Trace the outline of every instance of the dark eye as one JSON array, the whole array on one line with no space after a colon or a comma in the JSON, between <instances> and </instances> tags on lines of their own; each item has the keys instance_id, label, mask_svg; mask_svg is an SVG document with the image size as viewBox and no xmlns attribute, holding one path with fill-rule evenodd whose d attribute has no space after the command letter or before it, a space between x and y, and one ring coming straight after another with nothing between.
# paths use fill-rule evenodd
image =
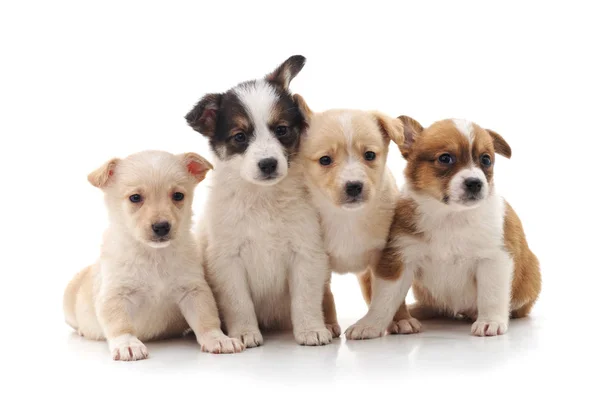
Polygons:
<instances>
[{"instance_id":1,"label":"dark eye","mask_svg":"<svg viewBox=\"0 0 600 400\"><path fill-rule=\"evenodd\" d=\"M288 127L283 125L281 125L276 127L275 132L277 136L283 136L287 134L288 132Z\"/></svg>"},{"instance_id":2,"label":"dark eye","mask_svg":"<svg viewBox=\"0 0 600 400\"><path fill-rule=\"evenodd\" d=\"M184 198L184 194L180 192L176 192L172 195L172 199L175 201L182 201Z\"/></svg>"},{"instance_id":3,"label":"dark eye","mask_svg":"<svg viewBox=\"0 0 600 400\"><path fill-rule=\"evenodd\" d=\"M142 201L142 196L138 194L134 194L130 196L129 199L132 203L138 203Z\"/></svg>"},{"instance_id":4,"label":"dark eye","mask_svg":"<svg viewBox=\"0 0 600 400\"><path fill-rule=\"evenodd\" d=\"M454 164L455 160L455 158L451 155L447 153L443 153L445 154L440 155L438 159L439 162L443 164L449 165Z\"/></svg>"},{"instance_id":5,"label":"dark eye","mask_svg":"<svg viewBox=\"0 0 600 400\"><path fill-rule=\"evenodd\" d=\"M481 156L481 164L486 167L488 167L492 165L492 161L490 155L486 154L485 154Z\"/></svg>"},{"instance_id":6,"label":"dark eye","mask_svg":"<svg viewBox=\"0 0 600 400\"><path fill-rule=\"evenodd\" d=\"M332 162L332 158L328 156L324 156L319 159L319 163L324 166L330 165Z\"/></svg>"},{"instance_id":7,"label":"dark eye","mask_svg":"<svg viewBox=\"0 0 600 400\"><path fill-rule=\"evenodd\" d=\"M366 151L368 152L365 152L364 156L367 161L372 161L376 158L376 154L375 153L371 151Z\"/></svg>"},{"instance_id":8,"label":"dark eye","mask_svg":"<svg viewBox=\"0 0 600 400\"><path fill-rule=\"evenodd\" d=\"M246 142L246 134L242 132L235 134L234 136L234 140L239 143L243 143Z\"/></svg>"}]
</instances>

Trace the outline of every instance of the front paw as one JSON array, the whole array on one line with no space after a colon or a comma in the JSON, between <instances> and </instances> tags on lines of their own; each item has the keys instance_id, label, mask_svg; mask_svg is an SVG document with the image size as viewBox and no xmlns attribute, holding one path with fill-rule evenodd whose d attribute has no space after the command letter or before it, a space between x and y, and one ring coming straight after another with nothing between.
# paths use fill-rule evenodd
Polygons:
<instances>
[{"instance_id":1,"label":"front paw","mask_svg":"<svg viewBox=\"0 0 600 400\"><path fill-rule=\"evenodd\" d=\"M371 339L381 337L385 333L385 329L373 324L361 320L349 327L345 332L346 339L350 340L354 340Z\"/></svg>"},{"instance_id":2,"label":"front paw","mask_svg":"<svg viewBox=\"0 0 600 400\"><path fill-rule=\"evenodd\" d=\"M326 328L321 329L307 330L302 330L293 333L298 344L302 345L313 346L325 345L331 343L332 339L332 332Z\"/></svg>"},{"instance_id":3,"label":"front paw","mask_svg":"<svg viewBox=\"0 0 600 400\"><path fill-rule=\"evenodd\" d=\"M397 321L393 321L388 328L389 334L410 334L417 333L421 331L421 323L417 319L413 318L404 319Z\"/></svg>"},{"instance_id":4,"label":"front paw","mask_svg":"<svg viewBox=\"0 0 600 400\"><path fill-rule=\"evenodd\" d=\"M478 319L473 324L471 328L471 333L476 336L495 336L505 334L508 328L508 323L503 321L498 320L482 319Z\"/></svg>"},{"instance_id":5,"label":"front paw","mask_svg":"<svg viewBox=\"0 0 600 400\"><path fill-rule=\"evenodd\" d=\"M207 333L199 337L198 341L203 351L215 354L225 354L238 353L244 350L245 347L241 340L234 338L230 338L221 333L219 334L213 334Z\"/></svg>"},{"instance_id":6,"label":"front paw","mask_svg":"<svg viewBox=\"0 0 600 400\"><path fill-rule=\"evenodd\" d=\"M263 339L262 335L259 330L255 330L247 329L249 330L233 331L229 333L229 338L234 338L240 341L246 348L250 348L257 347L263 344Z\"/></svg>"},{"instance_id":7,"label":"front paw","mask_svg":"<svg viewBox=\"0 0 600 400\"><path fill-rule=\"evenodd\" d=\"M134 335L126 334L117 337L109 341L109 347L113 359L123 361L134 361L148 358L148 352L146 346L138 339Z\"/></svg>"},{"instance_id":8,"label":"front paw","mask_svg":"<svg viewBox=\"0 0 600 400\"><path fill-rule=\"evenodd\" d=\"M341 333L341 328L339 324L338 323L335 323L331 324L327 324L325 325L326 327L332 335L332 338L336 338L340 337Z\"/></svg>"}]
</instances>

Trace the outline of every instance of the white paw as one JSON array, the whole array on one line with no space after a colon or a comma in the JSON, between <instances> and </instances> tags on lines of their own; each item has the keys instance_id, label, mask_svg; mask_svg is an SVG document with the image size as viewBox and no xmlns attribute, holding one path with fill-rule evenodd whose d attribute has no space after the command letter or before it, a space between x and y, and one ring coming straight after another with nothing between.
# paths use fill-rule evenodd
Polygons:
<instances>
[{"instance_id":1,"label":"white paw","mask_svg":"<svg viewBox=\"0 0 600 400\"><path fill-rule=\"evenodd\" d=\"M321 329L317 329L308 331L302 331L294 332L295 340L301 345L313 346L324 345L329 344L332 340L332 333L326 328Z\"/></svg>"},{"instance_id":2,"label":"white paw","mask_svg":"<svg viewBox=\"0 0 600 400\"><path fill-rule=\"evenodd\" d=\"M229 338L220 332L216 334L212 333L207 333L199 337L198 341L203 351L215 354L225 354L238 353L243 351L245 347L241 340L234 338Z\"/></svg>"},{"instance_id":3,"label":"white paw","mask_svg":"<svg viewBox=\"0 0 600 400\"><path fill-rule=\"evenodd\" d=\"M351 340L356 340L369 339L381 337L385 333L385 329L382 329L381 327L370 324L361 320L349 327L345 332L346 339Z\"/></svg>"},{"instance_id":4,"label":"white paw","mask_svg":"<svg viewBox=\"0 0 600 400\"><path fill-rule=\"evenodd\" d=\"M483 320L478 319L472 326L471 333L476 336L495 336L505 334L508 328L508 323L494 320Z\"/></svg>"},{"instance_id":5,"label":"white paw","mask_svg":"<svg viewBox=\"0 0 600 400\"><path fill-rule=\"evenodd\" d=\"M146 346L134 336L129 334L124 334L109 341L109 346L111 353L113 359L123 361L134 361L148 358L148 352Z\"/></svg>"},{"instance_id":6,"label":"white paw","mask_svg":"<svg viewBox=\"0 0 600 400\"><path fill-rule=\"evenodd\" d=\"M250 348L257 347L263 344L263 338L261 333L257 329L256 331L252 330L246 330L248 331L238 332L234 331L230 333L228 337L238 339L246 348Z\"/></svg>"},{"instance_id":7,"label":"white paw","mask_svg":"<svg viewBox=\"0 0 600 400\"><path fill-rule=\"evenodd\" d=\"M389 333L394 334L410 334L417 333L421 331L421 323L417 319L413 318L405 319L398 321L393 321L388 328Z\"/></svg>"},{"instance_id":8,"label":"white paw","mask_svg":"<svg viewBox=\"0 0 600 400\"><path fill-rule=\"evenodd\" d=\"M326 327L332 335L333 338L337 338L340 337L341 333L341 328L339 324L335 323L336 324L327 324L325 325Z\"/></svg>"}]
</instances>

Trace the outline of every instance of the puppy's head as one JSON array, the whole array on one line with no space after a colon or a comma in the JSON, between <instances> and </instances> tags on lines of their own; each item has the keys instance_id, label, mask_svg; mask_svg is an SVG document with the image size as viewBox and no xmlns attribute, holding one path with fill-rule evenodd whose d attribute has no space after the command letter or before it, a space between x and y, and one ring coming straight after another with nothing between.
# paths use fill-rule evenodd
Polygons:
<instances>
[{"instance_id":1,"label":"puppy's head","mask_svg":"<svg viewBox=\"0 0 600 400\"><path fill-rule=\"evenodd\" d=\"M398 118L404 123L405 142L400 146L401 153L407 161L405 172L407 182L414 191L433 197L443 203L459 208L469 208L478 206L493 191L493 173L496 153L511 158L511 149L507 142L496 132L484 129L469 121L448 119L437 122L426 129L410 117L402 116Z\"/></svg>"},{"instance_id":2,"label":"puppy's head","mask_svg":"<svg viewBox=\"0 0 600 400\"><path fill-rule=\"evenodd\" d=\"M158 248L166 247L180 235L190 231L194 187L204 179L212 165L202 157L194 153L175 155L160 151L147 151L132 155L124 159L112 159L88 176L89 182L104 191L111 222L141 242L151 247Z\"/></svg>"},{"instance_id":3,"label":"puppy's head","mask_svg":"<svg viewBox=\"0 0 600 400\"><path fill-rule=\"evenodd\" d=\"M380 113L354 110L331 110L321 113L312 113L299 95L295 97L309 124L306 136L301 145L301 153L309 181L313 187L317 188L336 206L349 210L359 209L374 198L383 178L390 139L400 145L403 141L403 126L401 122Z\"/></svg>"},{"instance_id":4,"label":"puppy's head","mask_svg":"<svg viewBox=\"0 0 600 400\"><path fill-rule=\"evenodd\" d=\"M305 58L301 56L292 56L263 79L242 83L224 93L206 94L186 116L186 120L191 127L208 138L211 146L220 161L229 163L231 167L238 169L241 176L249 182L261 185L275 185L287 175L288 165L297 152L301 133L305 128L305 122L296 104L289 91L289 84L304 66Z\"/></svg>"}]
</instances>

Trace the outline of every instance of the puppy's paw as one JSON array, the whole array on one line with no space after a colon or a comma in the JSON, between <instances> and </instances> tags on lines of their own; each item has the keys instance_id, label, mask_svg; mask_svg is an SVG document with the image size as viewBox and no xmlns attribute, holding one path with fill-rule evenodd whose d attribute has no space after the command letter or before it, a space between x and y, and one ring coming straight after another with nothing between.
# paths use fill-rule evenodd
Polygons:
<instances>
[{"instance_id":1,"label":"puppy's paw","mask_svg":"<svg viewBox=\"0 0 600 400\"><path fill-rule=\"evenodd\" d=\"M332 332L326 328L321 329L309 330L304 330L293 333L298 344L302 345L313 346L325 345L331 343L332 339Z\"/></svg>"},{"instance_id":2,"label":"puppy's paw","mask_svg":"<svg viewBox=\"0 0 600 400\"><path fill-rule=\"evenodd\" d=\"M479 319L471 326L471 333L476 336L495 336L505 334L508 328L508 323L503 321L495 320L489 320Z\"/></svg>"},{"instance_id":3,"label":"puppy's paw","mask_svg":"<svg viewBox=\"0 0 600 400\"><path fill-rule=\"evenodd\" d=\"M332 338L336 338L340 337L341 333L341 328L339 324L337 323L333 323L335 324L327 324L325 325L327 329L328 329L332 336Z\"/></svg>"},{"instance_id":4,"label":"puppy's paw","mask_svg":"<svg viewBox=\"0 0 600 400\"><path fill-rule=\"evenodd\" d=\"M422 327L420 322L414 318L410 318L408 319L404 319L397 321L393 321L388 328L389 334L411 334L420 332Z\"/></svg>"},{"instance_id":5,"label":"puppy's paw","mask_svg":"<svg viewBox=\"0 0 600 400\"><path fill-rule=\"evenodd\" d=\"M350 340L354 340L371 339L381 337L385 332L385 330L378 326L361 321L358 322L349 327L345 332L346 339Z\"/></svg>"},{"instance_id":6,"label":"puppy's paw","mask_svg":"<svg viewBox=\"0 0 600 400\"><path fill-rule=\"evenodd\" d=\"M225 354L238 353L243 351L245 347L241 340L234 338L230 338L221 333L216 335L208 333L200 336L198 340L202 350L203 351L215 354Z\"/></svg>"},{"instance_id":7,"label":"puppy's paw","mask_svg":"<svg viewBox=\"0 0 600 400\"><path fill-rule=\"evenodd\" d=\"M247 330L239 332L234 331L229 333L229 337L235 339L239 340L246 348L250 348L257 347L263 344L263 338L261 333L257 330Z\"/></svg>"},{"instance_id":8,"label":"puppy's paw","mask_svg":"<svg viewBox=\"0 0 600 400\"><path fill-rule=\"evenodd\" d=\"M124 334L109 341L109 346L113 360L126 361L134 361L148 358L148 352L146 346L134 336L129 334Z\"/></svg>"}]
</instances>

